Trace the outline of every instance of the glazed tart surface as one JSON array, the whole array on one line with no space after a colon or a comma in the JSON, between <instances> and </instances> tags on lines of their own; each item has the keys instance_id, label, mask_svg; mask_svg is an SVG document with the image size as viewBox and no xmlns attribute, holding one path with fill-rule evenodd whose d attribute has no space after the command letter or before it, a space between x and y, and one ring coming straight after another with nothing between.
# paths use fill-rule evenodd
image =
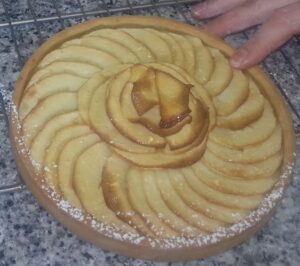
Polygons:
<instances>
[{"instance_id":1,"label":"glazed tart surface","mask_svg":"<svg viewBox=\"0 0 300 266\"><path fill-rule=\"evenodd\" d=\"M96 20L68 29L44 44L25 66L15 89L11 133L18 165L27 184L45 207L72 230L90 241L125 255L145 258L174 260L195 258L216 253L240 242L263 225L280 198L290 176L294 154L294 136L292 124L289 114L277 91L261 71L255 68L244 71L232 69L227 58L233 51L222 42L190 26L159 18L123 17ZM144 254L139 254L134 250L138 246L142 247Z\"/></svg>"}]
</instances>

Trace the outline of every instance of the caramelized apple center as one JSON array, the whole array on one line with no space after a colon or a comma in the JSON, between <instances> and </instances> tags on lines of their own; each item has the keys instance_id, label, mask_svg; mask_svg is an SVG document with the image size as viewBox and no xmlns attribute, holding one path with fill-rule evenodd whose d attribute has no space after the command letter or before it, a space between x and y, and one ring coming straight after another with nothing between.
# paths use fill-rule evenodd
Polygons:
<instances>
[{"instance_id":1,"label":"caramelized apple center","mask_svg":"<svg viewBox=\"0 0 300 266\"><path fill-rule=\"evenodd\" d=\"M149 129L157 133L161 132L163 135L168 135L168 131L174 133L181 129L183 126L192 121L191 110L189 105L190 97L190 91L193 85L184 83L171 75L165 72L155 69L139 65L137 65L132 69L133 83L133 87L131 93L132 102L139 117L138 121Z\"/></svg>"}]
</instances>

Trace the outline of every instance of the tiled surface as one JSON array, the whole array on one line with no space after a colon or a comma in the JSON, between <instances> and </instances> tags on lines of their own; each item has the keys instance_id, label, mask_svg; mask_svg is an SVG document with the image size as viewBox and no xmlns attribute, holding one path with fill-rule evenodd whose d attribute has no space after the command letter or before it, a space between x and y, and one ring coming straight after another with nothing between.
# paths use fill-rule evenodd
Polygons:
<instances>
[{"instance_id":1,"label":"tiled surface","mask_svg":"<svg viewBox=\"0 0 300 266\"><path fill-rule=\"evenodd\" d=\"M0 195L0 265L58 265L150 265L161 266L174 265L178 266L189 265L193 266L208 265L299 265L300 257L300 199L299 195L300 187L300 167L298 158L293 182L286 194L282 204L271 220L259 233L243 244L220 255L204 260L195 261L187 263L159 263L145 262L120 256L102 250L80 240L59 224L41 208L28 190L8 194ZM283 47L284 56L281 52L276 52L265 61L267 69L278 84L287 91L296 107L300 112L300 83L299 76L295 74L295 68L300 72L300 42L296 38ZM1 27L0 32L0 92L3 94L6 108L8 108L12 89L20 70L19 63L11 33L8 27ZM7 130L4 118L0 114L0 185L7 184L14 181L15 169L7 138ZM23 61L27 59L39 45L40 40L38 30L34 24L14 26L17 42ZM178 9L168 6L169 7L146 9L135 11L134 14L153 15L159 15L183 21L185 16L191 23L197 23L191 19L189 9L183 6ZM25 0L5 0L5 4L11 3L9 10L13 21L32 18L32 14ZM56 10L52 0L31 0L36 17L50 16L56 14ZM61 14L67 14L73 12L81 12L80 2L73 0L57 0L57 6ZM43 41L62 29L59 21L41 23L39 28ZM81 5L85 11L94 10L102 7L103 2L95 0L81 0ZM244 34L236 34L225 39L234 46L239 46L247 40ZM106 0L108 7L126 5L126 1ZM65 26L75 25L85 19L69 19L62 21ZM0 3L0 23L6 20L3 7ZM146 0L142 1L131 1L132 4L152 2ZM284 57L288 57L294 68L290 66ZM253 34L250 30L249 35Z\"/></svg>"}]
</instances>

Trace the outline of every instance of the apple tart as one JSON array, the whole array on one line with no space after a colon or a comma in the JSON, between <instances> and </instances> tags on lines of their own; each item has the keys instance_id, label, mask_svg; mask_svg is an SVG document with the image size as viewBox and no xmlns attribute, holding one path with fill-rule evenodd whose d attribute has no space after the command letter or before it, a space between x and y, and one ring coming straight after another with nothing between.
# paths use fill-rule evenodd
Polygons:
<instances>
[{"instance_id":1,"label":"apple tart","mask_svg":"<svg viewBox=\"0 0 300 266\"><path fill-rule=\"evenodd\" d=\"M17 163L25 182L43 205L58 219L70 229L84 238L103 247L125 255L149 259L168 260L180 260L204 257L226 249L244 240L256 231L265 223L277 204L289 180L294 158L295 138L291 119L285 104L277 90L258 67L242 71L231 68L227 58L234 52L225 43L191 26L160 18L134 17L112 17L88 22L63 31L45 43L30 59L22 71L14 92L11 120L11 137Z\"/></svg>"}]
</instances>

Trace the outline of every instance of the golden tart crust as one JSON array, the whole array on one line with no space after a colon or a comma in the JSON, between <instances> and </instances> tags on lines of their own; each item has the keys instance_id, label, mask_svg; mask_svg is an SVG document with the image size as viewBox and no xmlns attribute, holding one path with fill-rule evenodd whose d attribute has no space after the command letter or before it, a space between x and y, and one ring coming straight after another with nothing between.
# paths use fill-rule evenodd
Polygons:
<instances>
[{"instance_id":1,"label":"golden tart crust","mask_svg":"<svg viewBox=\"0 0 300 266\"><path fill-rule=\"evenodd\" d=\"M266 222L277 205L290 180L295 156L295 136L290 114L280 94L263 72L256 67L243 71L232 70L227 59L234 50L220 40L191 26L162 18L129 16L104 18L90 21L60 32L41 46L25 65L14 89L10 134L17 165L26 184L44 207L73 232L101 247L129 256L147 259L176 261L205 257L225 250L247 239Z\"/></svg>"}]
</instances>

